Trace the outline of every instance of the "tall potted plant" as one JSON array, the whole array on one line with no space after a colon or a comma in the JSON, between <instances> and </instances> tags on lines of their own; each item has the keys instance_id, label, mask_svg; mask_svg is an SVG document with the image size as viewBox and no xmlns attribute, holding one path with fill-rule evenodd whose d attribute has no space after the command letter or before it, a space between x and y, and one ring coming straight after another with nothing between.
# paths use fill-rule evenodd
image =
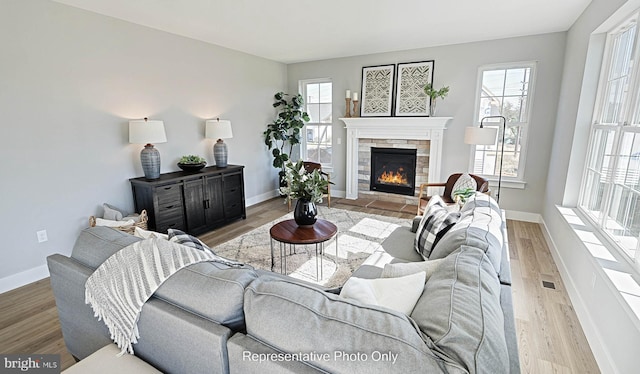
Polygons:
<instances>
[{"instance_id":1,"label":"tall potted plant","mask_svg":"<svg viewBox=\"0 0 640 374\"><path fill-rule=\"evenodd\" d=\"M274 95L275 101L272 106L278 109L278 113L276 118L273 122L268 124L264 134L265 144L272 153L274 167L280 169L280 180L282 186L285 165L290 158L294 146L300 143L300 135L301 131L309 117L307 113L303 110L304 102L302 95L298 94L293 96L287 101L287 95L283 92L279 92Z\"/></svg>"}]
</instances>

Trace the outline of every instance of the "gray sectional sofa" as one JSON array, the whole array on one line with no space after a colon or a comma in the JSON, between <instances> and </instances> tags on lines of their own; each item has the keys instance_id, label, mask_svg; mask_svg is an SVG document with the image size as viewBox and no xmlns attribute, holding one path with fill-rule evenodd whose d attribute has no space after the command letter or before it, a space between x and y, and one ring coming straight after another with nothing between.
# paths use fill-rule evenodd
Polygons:
<instances>
[{"instance_id":1,"label":"gray sectional sofa","mask_svg":"<svg viewBox=\"0 0 640 374\"><path fill-rule=\"evenodd\" d=\"M173 373L334 373L379 372L518 373L519 365L513 315L505 222L490 199L476 199L463 207L461 219L442 238L426 260L443 259L427 283L411 315L378 306L361 303L289 277L248 267L231 268L223 264L208 262L192 265L179 271L165 282L144 306L138 323L140 339L134 346L135 354L161 371ZM57 254L48 258L51 279L65 342L70 353L81 360L111 342L107 328L94 317L90 306L85 304L84 284L95 268L119 249L141 239L109 228L95 227L82 230L70 257ZM372 278L379 277L385 262L424 261L414 249L415 222L412 229L400 227L383 243L384 250L374 254L354 273L353 277Z\"/></svg>"}]
</instances>

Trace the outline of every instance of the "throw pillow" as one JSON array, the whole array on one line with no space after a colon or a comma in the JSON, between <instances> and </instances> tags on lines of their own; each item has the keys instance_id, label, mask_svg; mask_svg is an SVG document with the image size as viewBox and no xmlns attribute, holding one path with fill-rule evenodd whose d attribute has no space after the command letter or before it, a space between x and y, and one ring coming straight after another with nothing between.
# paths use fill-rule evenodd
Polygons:
<instances>
[{"instance_id":1,"label":"throw pillow","mask_svg":"<svg viewBox=\"0 0 640 374\"><path fill-rule=\"evenodd\" d=\"M109 204L105 203L103 203L104 214L103 217L105 219L115 221L122 221L123 219L123 214L120 210L113 206Z\"/></svg>"},{"instance_id":2,"label":"throw pillow","mask_svg":"<svg viewBox=\"0 0 640 374\"><path fill-rule=\"evenodd\" d=\"M134 220L135 223L138 223L140 220L140 214L136 213L135 213L128 215L122 218L123 220L127 220L131 219Z\"/></svg>"},{"instance_id":3,"label":"throw pillow","mask_svg":"<svg viewBox=\"0 0 640 374\"><path fill-rule=\"evenodd\" d=\"M118 227L129 226L134 224L134 220L123 221L111 220L100 218L96 218L96 226Z\"/></svg>"},{"instance_id":4,"label":"throw pillow","mask_svg":"<svg viewBox=\"0 0 640 374\"><path fill-rule=\"evenodd\" d=\"M455 201L455 197L453 194L455 191L463 189L470 188L475 191L477 188L477 184L476 180L467 173L463 173L456 181L453 186L451 192L451 200Z\"/></svg>"},{"instance_id":5,"label":"throw pillow","mask_svg":"<svg viewBox=\"0 0 640 374\"><path fill-rule=\"evenodd\" d=\"M436 195L431 198L416 232L416 237L414 241L414 249L426 260L435 246L442 237L458 220L460 216L460 212L452 212L447 209L447 206L440 196Z\"/></svg>"},{"instance_id":6,"label":"throw pillow","mask_svg":"<svg viewBox=\"0 0 640 374\"><path fill-rule=\"evenodd\" d=\"M141 228L136 226L134 229L134 236L139 237L143 239L155 238L159 238L163 239L168 240L168 235L148 230L141 229Z\"/></svg>"},{"instance_id":7,"label":"throw pillow","mask_svg":"<svg viewBox=\"0 0 640 374\"><path fill-rule=\"evenodd\" d=\"M413 309L424 289L426 275L424 271L416 274L395 278L389 278L367 279L352 277L344 284L339 296L359 301L363 303L377 305L392 309L403 313L409 316ZM402 293L397 291L402 289Z\"/></svg>"},{"instance_id":8,"label":"throw pillow","mask_svg":"<svg viewBox=\"0 0 640 374\"><path fill-rule=\"evenodd\" d=\"M197 249L214 253L207 245L196 237L188 234L180 230L174 229L168 229L168 235L169 241L173 242Z\"/></svg>"},{"instance_id":9,"label":"throw pillow","mask_svg":"<svg viewBox=\"0 0 640 374\"><path fill-rule=\"evenodd\" d=\"M385 265L381 276L383 278L394 278L401 277L421 272L425 272L425 283L438 268L443 259L436 259L434 260L430 260L419 262L398 263L388 264Z\"/></svg>"}]
</instances>

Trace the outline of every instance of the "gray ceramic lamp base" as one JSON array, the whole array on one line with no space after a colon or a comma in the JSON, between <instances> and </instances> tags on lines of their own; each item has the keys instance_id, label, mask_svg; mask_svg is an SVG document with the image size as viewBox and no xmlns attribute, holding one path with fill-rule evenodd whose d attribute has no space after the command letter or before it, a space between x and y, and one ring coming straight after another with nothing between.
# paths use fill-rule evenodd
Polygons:
<instances>
[{"instance_id":1,"label":"gray ceramic lamp base","mask_svg":"<svg viewBox=\"0 0 640 374\"><path fill-rule=\"evenodd\" d=\"M220 168L224 168L228 166L227 162L227 158L228 154L227 146L222 139L218 139L216 143L214 144L213 149L214 157L216 164L216 166Z\"/></svg>"},{"instance_id":2,"label":"gray ceramic lamp base","mask_svg":"<svg viewBox=\"0 0 640 374\"><path fill-rule=\"evenodd\" d=\"M153 144L147 144L140 154L140 157L143 170L146 179L158 179L160 176L160 154L158 150L154 148Z\"/></svg>"}]
</instances>

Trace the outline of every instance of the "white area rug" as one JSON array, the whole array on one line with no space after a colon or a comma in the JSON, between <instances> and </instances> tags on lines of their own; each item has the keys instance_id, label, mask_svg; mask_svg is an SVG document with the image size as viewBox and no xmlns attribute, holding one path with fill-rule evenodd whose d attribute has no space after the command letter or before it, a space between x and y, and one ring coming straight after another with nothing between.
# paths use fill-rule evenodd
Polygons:
<instances>
[{"instance_id":1,"label":"white area rug","mask_svg":"<svg viewBox=\"0 0 640 374\"><path fill-rule=\"evenodd\" d=\"M358 212L320 206L318 217L334 223L338 227L337 241L335 238L325 243L322 264L322 277L317 280L316 254L314 245L295 245L295 254L288 254L288 245L286 259L287 267L286 274L309 282L321 284L327 287L340 287L356 269L374 252L393 230L400 226L410 226L411 220L369 214ZM241 236L213 248L218 255L245 263L260 269L271 270L271 253L269 229L276 223L288 219L292 219L292 212L278 219L257 228ZM280 248L279 243L274 241L275 271L280 272ZM250 215L247 220L251 219Z\"/></svg>"}]
</instances>

